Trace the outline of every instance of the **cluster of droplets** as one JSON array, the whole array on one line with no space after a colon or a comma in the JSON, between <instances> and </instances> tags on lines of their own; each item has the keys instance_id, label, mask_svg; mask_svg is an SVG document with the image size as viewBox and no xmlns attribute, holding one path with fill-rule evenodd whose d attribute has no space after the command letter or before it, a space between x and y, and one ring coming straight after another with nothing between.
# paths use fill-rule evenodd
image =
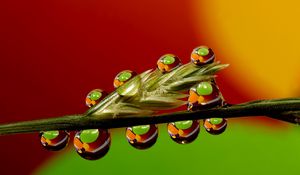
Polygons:
<instances>
[{"instance_id":1,"label":"cluster of droplets","mask_svg":"<svg viewBox=\"0 0 300 175\"><path fill-rule=\"evenodd\" d=\"M194 111L206 108L210 108L220 106L224 106L225 102L221 93L214 79L210 81L204 81L200 82L189 90L189 94L187 110ZM195 140L200 132L199 121L197 120L188 120L186 121L181 121L168 123L167 128L170 136L172 140L180 144L184 144L189 143ZM211 48L209 48L206 46L199 46L192 51L191 58L191 62L198 66L203 66L214 62L215 58L215 55ZM211 134L216 135L223 133L226 129L227 123L226 119L222 118L208 118L204 120L204 127L207 132ZM158 68L162 73L166 73L171 71L175 69L182 64L181 63L180 59L176 56L168 54L161 57L158 61Z\"/></svg>"},{"instance_id":2,"label":"cluster of droplets","mask_svg":"<svg viewBox=\"0 0 300 175\"><path fill-rule=\"evenodd\" d=\"M73 142L76 151L82 158L90 160L96 160L104 156L109 150L111 142L110 134L108 129L91 129L76 131ZM214 80L210 81L204 81L200 82L189 90L189 94L187 110L194 111L201 109L225 105L223 97L219 89ZM126 128L126 138L129 144L138 149L147 149L154 145L158 136L158 129L156 125L153 124L149 125L145 125L129 127ZM180 144L186 144L195 140L200 132L200 122L197 120L187 120L168 123L167 126L168 133L173 141ZM60 150L67 146L70 138L70 132L66 131L46 131L39 134L42 146L46 148L47 150L56 151ZM198 66L202 66L214 62L215 56L211 48L205 46L201 46L194 49L191 55L191 62ZM166 54L159 58L157 62L157 69L163 73L168 73L182 65L180 59L176 56L172 54ZM227 123L226 119L222 118L208 118L204 120L203 125L206 131L211 134L216 135L223 133L226 129ZM95 89L88 93L86 100L86 105L90 108L94 106L109 94L100 89ZM113 84L116 89L124 84L138 74L129 70L124 70L115 77Z\"/></svg>"}]
</instances>

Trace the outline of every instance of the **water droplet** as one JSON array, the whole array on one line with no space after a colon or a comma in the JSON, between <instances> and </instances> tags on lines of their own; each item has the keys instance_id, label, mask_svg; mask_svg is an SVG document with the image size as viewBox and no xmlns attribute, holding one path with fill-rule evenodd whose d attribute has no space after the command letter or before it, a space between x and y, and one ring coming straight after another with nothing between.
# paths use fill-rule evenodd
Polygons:
<instances>
[{"instance_id":1,"label":"water droplet","mask_svg":"<svg viewBox=\"0 0 300 175\"><path fill-rule=\"evenodd\" d=\"M205 119L204 122L204 127L208 133L215 135L218 135L222 133L226 130L227 124L227 120L223 118L212 118L208 119Z\"/></svg>"},{"instance_id":2,"label":"water droplet","mask_svg":"<svg viewBox=\"0 0 300 175\"><path fill-rule=\"evenodd\" d=\"M199 46L192 51L191 56L191 63L192 61L195 65L202 66L206 64L210 64L210 63L214 62L215 56L215 55L212 49L207 47L208 46Z\"/></svg>"},{"instance_id":3,"label":"water droplet","mask_svg":"<svg viewBox=\"0 0 300 175\"><path fill-rule=\"evenodd\" d=\"M149 148L153 145L154 145L157 139L158 135L158 127L157 129L156 125L148 125L147 128L144 124L143 126L127 127L126 130L126 137L129 143L129 144L138 149L145 149ZM142 135L139 135L140 133ZM138 132L139 134L137 134Z\"/></svg>"},{"instance_id":4,"label":"water droplet","mask_svg":"<svg viewBox=\"0 0 300 175\"><path fill-rule=\"evenodd\" d=\"M137 73L133 71L129 70L124 70L117 74L114 80L114 84L113 82L115 88L117 88L121 86L125 83L127 82L135 76L137 75Z\"/></svg>"},{"instance_id":5,"label":"water droplet","mask_svg":"<svg viewBox=\"0 0 300 175\"><path fill-rule=\"evenodd\" d=\"M200 130L199 123L197 120L193 120L191 126L190 124L191 122L182 121L181 123L176 122L168 123L167 128L168 128L168 132L173 141L174 141L180 144L185 144L193 142L197 137L199 133ZM190 127L187 127L188 126Z\"/></svg>"},{"instance_id":6,"label":"water droplet","mask_svg":"<svg viewBox=\"0 0 300 175\"><path fill-rule=\"evenodd\" d=\"M86 97L86 104L88 107L92 107L94 106L101 101L104 97L108 95L106 92L100 89L95 89L91 91L90 91Z\"/></svg>"},{"instance_id":7,"label":"water droplet","mask_svg":"<svg viewBox=\"0 0 300 175\"><path fill-rule=\"evenodd\" d=\"M169 72L173 70L181 65L181 60L176 56L172 54L167 54L162 56L161 56L157 62L157 66L159 70L163 73L165 73Z\"/></svg>"},{"instance_id":8,"label":"water droplet","mask_svg":"<svg viewBox=\"0 0 300 175\"><path fill-rule=\"evenodd\" d=\"M206 81L208 82L200 82L196 87L192 87L189 92L188 105L188 110L192 110L193 111L201 109L214 107L216 106L220 106L224 103L222 95L217 86L215 83ZM204 86L201 85L205 84L205 88ZM209 83L209 88L208 86Z\"/></svg>"},{"instance_id":9,"label":"water droplet","mask_svg":"<svg viewBox=\"0 0 300 175\"><path fill-rule=\"evenodd\" d=\"M83 158L85 159L92 160L96 160L102 158L108 152L110 147L111 141L110 133L106 130L102 129L88 129L90 130L85 130L77 132L75 135L73 143L77 153Z\"/></svg>"},{"instance_id":10,"label":"water droplet","mask_svg":"<svg viewBox=\"0 0 300 175\"><path fill-rule=\"evenodd\" d=\"M66 147L69 141L69 132L65 131L43 131L39 133L40 141L43 147L48 150L53 151L58 151Z\"/></svg>"}]
</instances>

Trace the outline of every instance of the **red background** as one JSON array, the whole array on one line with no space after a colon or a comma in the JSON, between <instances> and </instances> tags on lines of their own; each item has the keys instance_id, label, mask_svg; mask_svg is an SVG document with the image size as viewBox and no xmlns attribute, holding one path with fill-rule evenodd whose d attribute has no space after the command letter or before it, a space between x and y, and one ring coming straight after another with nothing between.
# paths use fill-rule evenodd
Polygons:
<instances>
[{"instance_id":1,"label":"red background","mask_svg":"<svg viewBox=\"0 0 300 175\"><path fill-rule=\"evenodd\" d=\"M130 69L140 72L155 67L157 59L162 55L168 53L173 53L179 56L184 62L188 62L190 53L195 46L206 44L205 36L200 44L199 38L195 38L195 34L200 32L193 28L195 21L191 18L189 1L154 0L148 1L124 1L120 0L106 1L86 0L84 4L79 1L70 0L38 1L5 0L0 2L0 78L1 82L0 91L0 123L58 116L75 113L81 113L85 111L84 100L85 96L91 89L100 88L113 91L112 81L115 75L121 70ZM30 174L36 167L54 154L43 150L39 143L37 134L1 136L0 144L1 170L1 174ZM219 83L226 98L230 93L235 91L235 95L230 97L230 102L235 103L248 100L251 98L241 92L230 83L229 78L220 74Z\"/></svg>"}]
</instances>

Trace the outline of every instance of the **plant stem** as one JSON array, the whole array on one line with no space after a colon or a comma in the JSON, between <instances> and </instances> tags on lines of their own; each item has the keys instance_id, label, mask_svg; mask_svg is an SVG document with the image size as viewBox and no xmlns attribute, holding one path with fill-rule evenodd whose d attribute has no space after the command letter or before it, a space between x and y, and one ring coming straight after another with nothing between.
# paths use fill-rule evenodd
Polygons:
<instances>
[{"instance_id":1,"label":"plant stem","mask_svg":"<svg viewBox=\"0 0 300 175\"><path fill-rule=\"evenodd\" d=\"M194 112L184 111L159 115L146 116L142 116L102 117L98 115L93 115L93 113L88 116L82 115L75 115L63 116L63 117L29 121L7 124L0 125L0 135L11 134L35 132L50 130L78 130L96 128L116 128L150 124L154 124L165 123L183 120L195 120L215 117L224 118L265 116L269 116L276 119L292 123L299 124L300 110L300 98L288 98L284 99L264 100L253 101L245 103L215 108L199 110Z\"/></svg>"}]
</instances>

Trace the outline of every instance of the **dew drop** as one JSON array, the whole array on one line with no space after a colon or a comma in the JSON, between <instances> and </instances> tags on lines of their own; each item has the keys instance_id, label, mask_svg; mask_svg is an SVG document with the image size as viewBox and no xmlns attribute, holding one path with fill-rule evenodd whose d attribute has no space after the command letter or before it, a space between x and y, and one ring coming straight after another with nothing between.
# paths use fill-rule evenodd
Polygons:
<instances>
[{"instance_id":1,"label":"dew drop","mask_svg":"<svg viewBox=\"0 0 300 175\"><path fill-rule=\"evenodd\" d=\"M191 56L191 62L198 66L202 66L214 62L215 58L215 55L212 49L207 47L208 46L199 46L192 51Z\"/></svg>"},{"instance_id":2,"label":"dew drop","mask_svg":"<svg viewBox=\"0 0 300 175\"><path fill-rule=\"evenodd\" d=\"M168 54L161 56L157 62L157 67L162 73L166 73L170 72L175 69L181 65L181 60L176 56L172 54Z\"/></svg>"},{"instance_id":3,"label":"dew drop","mask_svg":"<svg viewBox=\"0 0 300 175\"><path fill-rule=\"evenodd\" d=\"M144 125L140 126L128 127L126 129L126 137L129 144L138 149L145 149L149 148L154 145L157 139L158 135L158 128L156 127L157 126L152 124L150 125Z\"/></svg>"},{"instance_id":4,"label":"dew drop","mask_svg":"<svg viewBox=\"0 0 300 175\"><path fill-rule=\"evenodd\" d=\"M48 150L53 151L58 151L66 147L69 141L69 136L70 136L69 132L65 131L43 131L39 133L40 141L43 147Z\"/></svg>"},{"instance_id":5,"label":"dew drop","mask_svg":"<svg viewBox=\"0 0 300 175\"><path fill-rule=\"evenodd\" d=\"M100 89L95 89L91 91L90 91L86 97L86 105L90 108L94 106L101 101L104 97L108 95L106 92Z\"/></svg>"},{"instance_id":6,"label":"dew drop","mask_svg":"<svg viewBox=\"0 0 300 175\"><path fill-rule=\"evenodd\" d=\"M212 134L213 135L218 135L222 133L226 130L227 124L227 120L223 118L208 118L210 119L205 119L204 122L204 127L208 133Z\"/></svg>"},{"instance_id":7,"label":"dew drop","mask_svg":"<svg viewBox=\"0 0 300 175\"><path fill-rule=\"evenodd\" d=\"M177 143L181 144L185 144L193 142L197 137L200 131L199 122L196 120L187 120L189 121L184 121L168 123L167 127L169 135L170 135L171 139Z\"/></svg>"},{"instance_id":8,"label":"dew drop","mask_svg":"<svg viewBox=\"0 0 300 175\"><path fill-rule=\"evenodd\" d=\"M110 134L107 130L101 129L90 129L86 130L78 131L75 135L73 143L77 153L83 158L89 160L96 160L101 158L106 155L109 150L111 142L111 139Z\"/></svg>"},{"instance_id":9,"label":"dew drop","mask_svg":"<svg viewBox=\"0 0 300 175\"><path fill-rule=\"evenodd\" d=\"M116 75L116 76L113 83L114 87L117 88L121 86L130 80L135 76L137 75L137 73L133 71L129 70L126 70L122 71Z\"/></svg>"},{"instance_id":10,"label":"dew drop","mask_svg":"<svg viewBox=\"0 0 300 175\"><path fill-rule=\"evenodd\" d=\"M221 93L219 89L215 83L214 82L206 81L205 82L201 82L196 86L191 88L189 92L188 105L188 110L195 111L201 109L214 107L223 105L224 103L224 101Z\"/></svg>"}]
</instances>

